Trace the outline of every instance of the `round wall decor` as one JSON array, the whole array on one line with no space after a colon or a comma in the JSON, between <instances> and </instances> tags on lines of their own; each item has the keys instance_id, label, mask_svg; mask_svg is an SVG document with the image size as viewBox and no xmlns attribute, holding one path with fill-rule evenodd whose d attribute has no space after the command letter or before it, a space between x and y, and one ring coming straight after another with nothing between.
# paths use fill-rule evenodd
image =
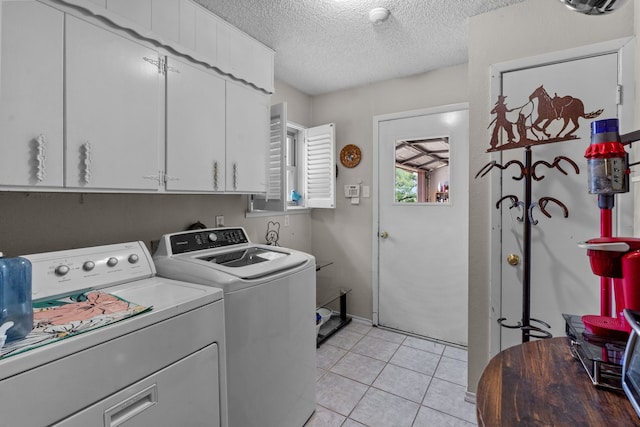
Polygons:
<instances>
[{"instance_id":1,"label":"round wall decor","mask_svg":"<svg viewBox=\"0 0 640 427\"><path fill-rule=\"evenodd\" d=\"M348 168L352 168L356 166L360 163L361 157L361 151L359 147L353 144L349 144L342 148L340 155L340 160L343 165Z\"/></svg>"}]
</instances>

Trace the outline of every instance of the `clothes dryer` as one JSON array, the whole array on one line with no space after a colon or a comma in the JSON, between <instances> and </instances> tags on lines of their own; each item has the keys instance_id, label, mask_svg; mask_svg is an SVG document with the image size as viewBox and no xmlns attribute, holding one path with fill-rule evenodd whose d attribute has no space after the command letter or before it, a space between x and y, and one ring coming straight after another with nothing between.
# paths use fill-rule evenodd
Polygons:
<instances>
[{"instance_id":1,"label":"clothes dryer","mask_svg":"<svg viewBox=\"0 0 640 427\"><path fill-rule=\"evenodd\" d=\"M34 329L26 338L7 343L0 352L0 425L69 427L74 426L167 426L200 425L227 427L225 349L223 292L216 288L157 277L151 255L140 241L27 255L32 265L32 291L34 310Z\"/></svg>"}]
</instances>

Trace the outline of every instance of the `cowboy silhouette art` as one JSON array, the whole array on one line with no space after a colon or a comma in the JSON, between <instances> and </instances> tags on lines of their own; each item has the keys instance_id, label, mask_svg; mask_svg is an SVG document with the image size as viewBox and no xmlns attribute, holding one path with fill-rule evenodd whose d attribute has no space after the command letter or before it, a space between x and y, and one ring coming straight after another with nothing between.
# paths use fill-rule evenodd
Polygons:
<instances>
[{"instance_id":1,"label":"cowboy silhouette art","mask_svg":"<svg viewBox=\"0 0 640 427\"><path fill-rule=\"evenodd\" d=\"M496 114L496 118L491 122L495 122L495 124L490 142L491 148L495 148L498 146L500 129L503 129L507 132L508 142L512 142L515 138L513 131L513 123L507 119L507 113L513 111L508 109L505 103L506 96L499 95L495 107L491 110L491 114Z\"/></svg>"}]
</instances>

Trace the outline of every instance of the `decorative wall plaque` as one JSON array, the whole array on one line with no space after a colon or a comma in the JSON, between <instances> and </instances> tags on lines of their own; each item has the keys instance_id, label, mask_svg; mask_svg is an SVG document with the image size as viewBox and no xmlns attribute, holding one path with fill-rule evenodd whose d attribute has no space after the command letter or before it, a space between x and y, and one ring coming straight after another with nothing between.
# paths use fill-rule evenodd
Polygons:
<instances>
[{"instance_id":1,"label":"decorative wall plaque","mask_svg":"<svg viewBox=\"0 0 640 427\"><path fill-rule=\"evenodd\" d=\"M361 151L359 147L353 144L349 144L342 148L340 155L340 160L343 165L348 168L352 168L356 166L360 163L361 159Z\"/></svg>"}]
</instances>

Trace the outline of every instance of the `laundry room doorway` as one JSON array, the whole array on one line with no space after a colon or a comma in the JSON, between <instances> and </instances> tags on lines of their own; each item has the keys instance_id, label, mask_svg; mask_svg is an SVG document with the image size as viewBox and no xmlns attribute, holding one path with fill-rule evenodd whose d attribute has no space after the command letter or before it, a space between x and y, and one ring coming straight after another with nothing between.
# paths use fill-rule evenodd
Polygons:
<instances>
[{"instance_id":1,"label":"laundry room doorway","mask_svg":"<svg viewBox=\"0 0 640 427\"><path fill-rule=\"evenodd\" d=\"M465 103L447 106L374 117L374 158L373 285L373 322L377 325L446 342L467 346L468 290L468 107Z\"/></svg>"}]
</instances>

